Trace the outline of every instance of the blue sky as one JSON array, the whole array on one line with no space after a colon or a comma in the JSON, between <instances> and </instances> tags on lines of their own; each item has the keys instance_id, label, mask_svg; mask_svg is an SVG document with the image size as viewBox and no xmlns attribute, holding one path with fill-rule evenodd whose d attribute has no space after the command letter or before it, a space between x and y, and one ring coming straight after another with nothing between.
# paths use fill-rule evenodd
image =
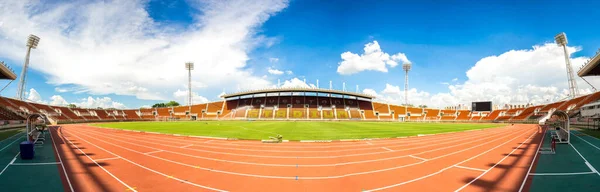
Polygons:
<instances>
[{"instance_id":1,"label":"blue sky","mask_svg":"<svg viewBox=\"0 0 600 192\"><path fill-rule=\"evenodd\" d=\"M572 2L556 1L384 1L335 1L300 0L285 1L265 0L265 6L242 6L236 1L211 2L170 1L131 2L134 7L147 14L145 27L139 40L154 46L150 38L161 40L163 35L173 39L177 37L197 33L203 39L211 39L210 43L199 41L194 44L222 44L219 39L225 39L227 47L235 47L232 56L242 52L241 63L228 69L225 63L218 73L228 73L229 69L236 76L249 76L250 80L264 86L271 86L277 83L277 78L283 81L295 78L313 83L319 78L321 87L325 87L331 79L338 90L345 81L348 89L353 91L358 84L363 92L376 94L387 102L396 103L403 100L396 89L403 90L404 76L400 62L396 67L387 66L387 72L366 70L348 75L339 74L336 70L342 61L341 54L345 52L363 54L365 45L377 41L382 52L392 55L403 53L413 64L413 69L410 73L410 87L414 89L414 104L426 104L439 107L443 105L467 104L471 100L482 100L485 95L474 96L483 86L502 87L512 90L519 90L502 97L496 95L486 96L497 103L537 103L562 97L566 82L566 74L560 68L558 56L548 56L543 53L534 54L533 46L542 46L553 41L553 36L560 32L566 32L572 49L577 51L572 56L574 65L581 65L586 58L593 56L600 44L597 34L599 26L594 24L600 16L597 10L600 3L589 1ZM91 83L80 85L76 79L65 80L55 76L70 74L49 74L50 70L34 69L28 75L28 88L34 88L39 94L42 101L50 102L52 95L59 95L69 102L79 103L87 97L107 97L130 108L135 108L165 100L184 101L171 93L178 89L185 90L184 81L173 80L172 88L155 87L134 81L127 85L142 91L130 92L99 88ZM5 61L19 73L25 48L16 46L25 40L10 37L12 27L0 18L0 35L20 51L0 49L0 59ZM198 82L205 85L193 89L202 100L216 100L219 93L236 91L237 87L257 88L234 81L224 85L216 85L202 78L201 72L193 71ZM548 80L530 81L508 73L477 73L493 66L514 67L513 72L523 74L534 73ZM59 23L84 31L92 27L65 18L84 13L66 10ZM478 76L492 76L516 80L515 84L483 84ZM220 33L237 32L236 25L247 26L239 30L240 38L228 42L228 36L211 35L208 31L219 28ZM552 68L557 70L536 70L520 71L520 66L528 64L514 61L540 61L540 68ZM81 35L63 35L69 27L57 29L64 38L57 41L68 41L70 37L87 39ZM15 95L17 82L13 82L1 95L11 97ZM268 73L267 68L294 72L290 74L275 75ZM36 50L31 54L42 62L58 58L47 58ZM31 28L16 29L25 34L41 30L39 25ZM113 61L122 65L128 65L141 59L125 59ZM168 65L178 70L163 71L177 73L183 70L183 63ZM58 1L47 7L58 11L61 5L70 3ZM31 18L30 22L51 25L52 21ZM49 34L40 41L40 50L51 37L55 34ZM47 15L21 7L31 16ZM144 53L139 53L136 58L152 56L152 49ZM90 70L75 73L88 73L98 77L99 71ZM212 57L199 51L190 53L200 57ZM260 14L245 22L243 18L254 13ZM148 96L159 92L163 94L159 99ZM169 40L169 46L177 46L178 40ZM96 52L106 47L96 46L89 49ZM554 48L543 49L551 55L556 52ZM123 20L118 26L139 20ZM472 69L477 75L467 76L466 72ZM169 49L156 42L156 49ZM500 56L489 61L481 60L490 56ZM104 23L112 22L111 18L103 18ZM587 85L579 83L581 89L588 89ZM7 3L0 6L20 6ZM113 9L110 5L98 9ZM93 39L101 43L102 36ZM70 90L60 93L57 88ZM198 61L196 66L206 64ZM87 6L83 3L72 6ZM241 14L230 16L230 12ZM117 8L114 14L121 14ZM515 94L522 94L518 97L511 97ZM107 81L99 77L97 81ZM523 88L530 84L533 88ZM32 65L45 65L33 62ZM180 75L185 78L184 70ZM72 90L89 90L81 92Z\"/></svg>"}]
</instances>

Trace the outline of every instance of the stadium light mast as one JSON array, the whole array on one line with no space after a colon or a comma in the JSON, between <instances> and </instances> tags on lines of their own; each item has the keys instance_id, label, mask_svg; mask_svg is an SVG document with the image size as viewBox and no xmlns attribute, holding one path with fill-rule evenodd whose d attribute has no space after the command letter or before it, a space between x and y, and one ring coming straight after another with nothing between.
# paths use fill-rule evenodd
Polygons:
<instances>
[{"instance_id":1,"label":"stadium light mast","mask_svg":"<svg viewBox=\"0 0 600 192\"><path fill-rule=\"evenodd\" d=\"M569 55L566 45L568 44L568 41L565 33L563 32L556 35L555 38L556 43L563 48L565 59L567 71L569 88L570 92L570 98L574 98L578 95L579 95L577 86L576 82L574 78L574 73L570 62Z\"/></svg>"},{"instance_id":2,"label":"stadium light mast","mask_svg":"<svg viewBox=\"0 0 600 192\"><path fill-rule=\"evenodd\" d=\"M38 44L40 40L40 38L32 34L30 34L28 38L26 46L27 46L27 51L23 67L21 74L19 83L17 89L17 96L16 94L17 99L22 100L23 100L23 96L26 84L26 77L28 69L31 49L36 49Z\"/></svg>"},{"instance_id":3,"label":"stadium light mast","mask_svg":"<svg viewBox=\"0 0 600 192\"><path fill-rule=\"evenodd\" d=\"M408 79L408 74L411 69L412 65L410 62L407 62L403 64L403 69L405 72L405 85L404 89L405 95L405 105L408 106L408 84L409 86Z\"/></svg>"},{"instance_id":4,"label":"stadium light mast","mask_svg":"<svg viewBox=\"0 0 600 192\"><path fill-rule=\"evenodd\" d=\"M186 62L188 63L185 63L186 70L188 70L188 101L189 113L191 117L192 96L192 90L191 81L192 83L191 76L191 70L195 69L194 68L194 63L190 62Z\"/></svg>"}]
</instances>

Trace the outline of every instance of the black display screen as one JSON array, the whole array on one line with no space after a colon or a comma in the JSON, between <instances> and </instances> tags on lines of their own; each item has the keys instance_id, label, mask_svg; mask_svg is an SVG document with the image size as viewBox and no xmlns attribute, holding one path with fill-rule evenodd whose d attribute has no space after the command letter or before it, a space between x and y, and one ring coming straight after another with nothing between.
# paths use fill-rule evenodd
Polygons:
<instances>
[{"instance_id":1,"label":"black display screen","mask_svg":"<svg viewBox=\"0 0 600 192\"><path fill-rule=\"evenodd\" d=\"M477 112L492 111L492 103L491 101L488 101L484 102L472 102L472 110L473 112Z\"/></svg>"}]
</instances>

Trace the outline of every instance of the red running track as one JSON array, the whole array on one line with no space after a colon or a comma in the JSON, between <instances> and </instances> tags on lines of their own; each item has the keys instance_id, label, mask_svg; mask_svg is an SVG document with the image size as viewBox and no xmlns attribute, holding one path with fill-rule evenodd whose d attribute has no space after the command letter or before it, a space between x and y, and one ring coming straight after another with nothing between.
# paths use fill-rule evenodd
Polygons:
<instances>
[{"instance_id":1,"label":"red running track","mask_svg":"<svg viewBox=\"0 0 600 192\"><path fill-rule=\"evenodd\" d=\"M536 125L515 125L501 128L395 139L346 142L318 143L306 143L294 142L274 144L266 144L255 141L230 141L127 131L99 128L83 125L65 125L60 128L50 130L66 169L66 174L76 191L421 191L518 191L536 152L541 136Z\"/></svg>"}]
</instances>

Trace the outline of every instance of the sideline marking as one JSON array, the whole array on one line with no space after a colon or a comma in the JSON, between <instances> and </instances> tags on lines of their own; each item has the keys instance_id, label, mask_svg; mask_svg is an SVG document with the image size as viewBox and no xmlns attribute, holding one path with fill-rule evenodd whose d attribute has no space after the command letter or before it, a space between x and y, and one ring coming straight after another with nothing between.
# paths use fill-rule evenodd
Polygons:
<instances>
[{"instance_id":1,"label":"sideline marking","mask_svg":"<svg viewBox=\"0 0 600 192\"><path fill-rule=\"evenodd\" d=\"M373 144L367 141L366 143L370 145L374 145Z\"/></svg>"},{"instance_id":2,"label":"sideline marking","mask_svg":"<svg viewBox=\"0 0 600 192\"><path fill-rule=\"evenodd\" d=\"M573 135L587 143L597 149L600 150L600 148L597 146L591 143L584 139L583 139L575 134L571 133Z\"/></svg>"},{"instance_id":3,"label":"sideline marking","mask_svg":"<svg viewBox=\"0 0 600 192\"><path fill-rule=\"evenodd\" d=\"M428 161L428 159L423 158L412 155L407 155L410 157L418 159L425 161Z\"/></svg>"},{"instance_id":4,"label":"sideline marking","mask_svg":"<svg viewBox=\"0 0 600 192\"><path fill-rule=\"evenodd\" d=\"M555 176L572 175L579 175L590 174L594 174L597 172L577 172L573 173L530 173L527 175L542 176Z\"/></svg>"},{"instance_id":5,"label":"sideline marking","mask_svg":"<svg viewBox=\"0 0 600 192\"><path fill-rule=\"evenodd\" d=\"M381 147L384 149L385 149L389 151L395 151L393 150L392 150L386 147Z\"/></svg>"},{"instance_id":6,"label":"sideline marking","mask_svg":"<svg viewBox=\"0 0 600 192\"><path fill-rule=\"evenodd\" d=\"M160 152L164 152L164 150L156 150L158 151L153 151L144 153L142 154L146 154L146 155Z\"/></svg>"},{"instance_id":7,"label":"sideline marking","mask_svg":"<svg viewBox=\"0 0 600 192\"><path fill-rule=\"evenodd\" d=\"M542 137L538 145L538 148L534 156L534 157L530 163L530 165L527 173L523 180L520 188L519 191L520 192L523 190L525 184L528 177L531 172L532 167L535 162L536 159L538 154L540 153L541 145L542 147L543 143L546 133L547 129L544 129L543 134L542 132ZM539 126L538 129L539 131Z\"/></svg>"},{"instance_id":8,"label":"sideline marking","mask_svg":"<svg viewBox=\"0 0 600 192\"><path fill-rule=\"evenodd\" d=\"M42 165L54 165L61 164L61 162L46 162L44 163L13 163L10 165L16 165L27 166Z\"/></svg>"},{"instance_id":9,"label":"sideline marking","mask_svg":"<svg viewBox=\"0 0 600 192\"><path fill-rule=\"evenodd\" d=\"M596 171L596 170L592 165L588 163L587 159L584 157L583 156L570 142L569 144L580 156L585 162L585 163L590 169L591 170L593 171L600 176L600 173Z\"/></svg>"},{"instance_id":10,"label":"sideline marking","mask_svg":"<svg viewBox=\"0 0 600 192\"><path fill-rule=\"evenodd\" d=\"M9 166L10 165L13 163L14 163L14 162L20 153L19 151L16 156L15 154L15 156L10 163L6 165L4 169L0 172L0 175L2 175L2 174Z\"/></svg>"},{"instance_id":11,"label":"sideline marking","mask_svg":"<svg viewBox=\"0 0 600 192\"><path fill-rule=\"evenodd\" d=\"M65 168L61 157L56 146L55 141L52 135L51 128L50 129L49 127L48 132L50 135L51 140L55 150L56 155L61 163L60 164L62 168L70 188L72 192L74 192L74 190L67 173ZM54 128L57 129L61 127L59 127ZM58 133L57 134L58 136Z\"/></svg>"},{"instance_id":12,"label":"sideline marking","mask_svg":"<svg viewBox=\"0 0 600 192\"><path fill-rule=\"evenodd\" d=\"M182 146L179 148L184 148L189 147L194 145L192 144L188 144L190 145Z\"/></svg>"},{"instance_id":13,"label":"sideline marking","mask_svg":"<svg viewBox=\"0 0 600 192\"><path fill-rule=\"evenodd\" d=\"M97 161L104 161L111 160L120 159L120 157L110 157L112 158L108 158L94 159Z\"/></svg>"},{"instance_id":14,"label":"sideline marking","mask_svg":"<svg viewBox=\"0 0 600 192\"><path fill-rule=\"evenodd\" d=\"M455 165L455 167L460 168L471 170L484 172L487 170L476 168L468 167L457 165Z\"/></svg>"},{"instance_id":15,"label":"sideline marking","mask_svg":"<svg viewBox=\"0 0 600 192\"><path fill-rule=\"evenodd\" d=\"M586 161L585 163L592 171L593 172L598 173L598 172L590 163Z\"/></svg>"},{"instance_id":16,"label":"sideline marking","mask_svg":"<svg viewBox=\"0 0 600 192\"><path fill-rule=\"evenodd\" d=\"M0 148L0 153L2 151L11 145L15 142L22 138L22 136L16 139L10 143L6 145L6 146L1 149ZM16 134L14 135L18 135L20 134ZM7 140L6 138L5 140Z\"/></svg>"}]
</instances>

